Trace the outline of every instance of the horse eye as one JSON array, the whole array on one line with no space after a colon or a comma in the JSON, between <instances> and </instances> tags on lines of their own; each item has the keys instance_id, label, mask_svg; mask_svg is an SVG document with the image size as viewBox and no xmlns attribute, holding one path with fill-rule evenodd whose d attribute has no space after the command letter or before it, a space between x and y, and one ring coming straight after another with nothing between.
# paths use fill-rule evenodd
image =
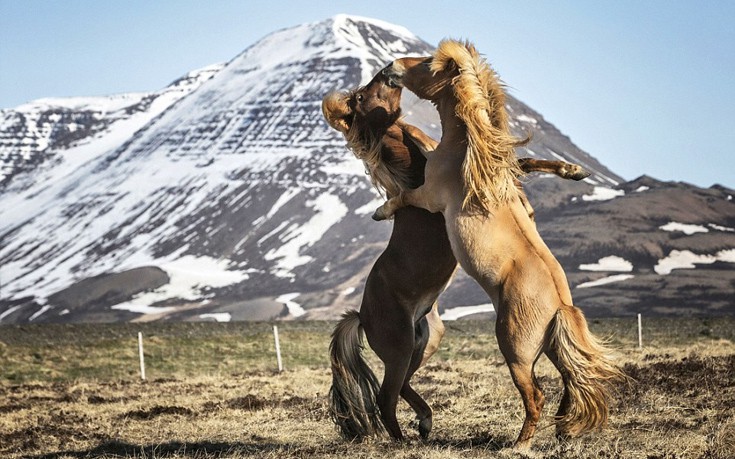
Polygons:
<instances>
[{"instance_id":1,"label":"horse eye","mask_svg":"<svg viewBox=\"0 0 735 459\"><path fill-rule=\"evenodd\" d=\"M356 96L356 100L359 104L360 103L364 100L364 98L362 94L357 94Z\"/></svg>"}]
</instances>

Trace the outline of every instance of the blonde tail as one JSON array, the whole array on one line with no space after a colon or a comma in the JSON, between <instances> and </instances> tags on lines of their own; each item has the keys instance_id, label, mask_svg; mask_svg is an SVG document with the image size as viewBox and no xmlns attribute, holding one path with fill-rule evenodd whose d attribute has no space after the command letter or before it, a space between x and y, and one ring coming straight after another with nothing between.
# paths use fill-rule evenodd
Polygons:
<instances>
[{"instance_id":1,"label":"blonde tail","mask_svg":"<svg viewBox=\"0 0 735 459\"><path fill-rule=\"evenodd\" d=\"M610 359L606 348L589 330L582 311L574 306L565 305L557 311L551 330L550 349L555 364L561 373L564 381L565 391L557 417L557 435L561 437L574 437L589 431L601 428L607 423L609 415L608 403L611 397L610 390L612 383L628 379L625 375Z\"/></svg>"}]
</instances>

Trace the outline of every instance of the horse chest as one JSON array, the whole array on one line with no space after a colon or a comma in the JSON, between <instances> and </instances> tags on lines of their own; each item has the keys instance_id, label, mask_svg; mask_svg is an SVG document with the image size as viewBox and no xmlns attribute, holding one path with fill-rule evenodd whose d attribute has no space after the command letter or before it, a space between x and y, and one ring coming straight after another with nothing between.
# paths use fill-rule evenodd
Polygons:
<instances>
[{"instance_id":1,"label":"horse chest","mask_svg":"<svg viewBox=\"0 0 735 459\"><path fill-rule=\"evenodd\" d=\"M448 225L447 230L455 257L466 272L485 286L498 285L503 266L508 258L506 251L507 246L502 239L502 234L497 231L495 218L491 217L464 216L460 215L452 219L447 219Z\"/></svg>"}]
</instances>

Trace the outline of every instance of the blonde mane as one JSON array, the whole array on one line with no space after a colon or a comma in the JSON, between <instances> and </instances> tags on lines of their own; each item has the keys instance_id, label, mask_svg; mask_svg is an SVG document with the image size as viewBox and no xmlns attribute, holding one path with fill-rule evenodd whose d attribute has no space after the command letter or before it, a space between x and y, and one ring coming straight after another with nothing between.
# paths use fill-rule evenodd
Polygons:
<instances>
[{"instance_id":1,"label":"blonde mane","mask_svg":"<svg viewBox=\"0 0 735 459\"><path fill-rule=\"evenodd\" d=\"M432 57L431 70L435 73L452 70L454 64L459 70L459 74L452 80L454 93L457 100L456 115L466 124L467 134L467 151L463 166L463 175L466 194L462 206L467 210L491 214L497 206L508 201L519 192L514 181L523 174L516 157L515 148L525 142L513 136L510 130L505 105L505 95L502 84L494 71L478 53L472 44L449 40L443 40Z\"/></svg>"}]
</instances>

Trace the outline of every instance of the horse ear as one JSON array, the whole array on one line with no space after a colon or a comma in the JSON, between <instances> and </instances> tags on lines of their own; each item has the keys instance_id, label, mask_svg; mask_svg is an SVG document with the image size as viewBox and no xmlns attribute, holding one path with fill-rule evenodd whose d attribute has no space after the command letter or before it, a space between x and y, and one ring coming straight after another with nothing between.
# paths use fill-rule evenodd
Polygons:
<instances>
[{"instance_id":1,"label":"horse ear","mask_svg":"<svg viewBox=\"0 0 735 459\"><path fill-rule=\"evenodd\" d=\"M449 39L446 39L441 41L433 56L431 66L431 70L435 73L441 72L448 76L455 76L459 74L459 70L474 50L474 48L471 44Z\"/></svg>"},{"instance_id":2,"label":"horse ear","mask_svg":"<svg viewBox=\"0 0 735 459\"><path fill-rule=\"evenodd\" d=\"M330 126L334 129L346 134L349 130L350 126L348 122L348 117L353 114L348 104L349 94L344 92L331 92L323 98L322 107L323 115Z\"/></svg>"},{"instance_id":3,"label":"horse ear","mask_svg":"<svg viewBox=\"0 0 735 459\"><path fill-rule=\"evenodd\" d=\"M451 59L446 62L446 63L444 67L444 72L445 72L451 75L454 75L459 73L459 67L456 61L452 59Z\"/></svg>"}]
</instances>

